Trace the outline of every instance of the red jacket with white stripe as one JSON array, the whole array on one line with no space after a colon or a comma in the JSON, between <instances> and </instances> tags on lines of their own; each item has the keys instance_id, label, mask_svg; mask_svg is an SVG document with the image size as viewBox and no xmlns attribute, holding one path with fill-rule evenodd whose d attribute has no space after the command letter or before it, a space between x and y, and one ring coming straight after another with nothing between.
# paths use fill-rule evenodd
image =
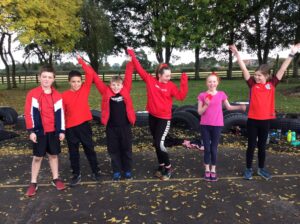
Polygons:
<instances>
[{"instance_id":1,"label":"red jacket with white stripe","mask_svg":"<svg viewBox=\"0 0 300 224\"><path fill-rule=\"evenodd\" d=\"M27 130L35 133L38 135L45 135L44 131L43 118L41 115L41 102L42 94L44 94L44 92L41 86L39 86L29 91L26 97L25 105L25 109L24 113L25 117L25 121ZM53 114L54 112L55 124L55 130L56 134L63 133L64 133L65 129L65 120L64 115L63 104L61 94L52 87L51 86L52 91L51 96L53 101L54 109Z\"/></svg>"},{"instance_id":2,"label":"red jacket with white stripe","mask_svg":"<svg viewBox=\"0 0 300 224\"><path fill-rule=\"evenodd\" d=\"M180 82L180 89L178 89L176 85L171 81L164 83L160 82L154 77L143 69L138 60L137 60L133 51L128 49L128 54L132 57L132 61L136 70L144 81L145 81L147 90L147 103L146 110L148 110L150 114L156 117L164 119L171 119L172 115L172 103L173 105L172 98L174 97L178 100L184 100L187 94L188 90L188 76L184 73L182 74Z\"/></svg>"},{"instance_id":3,"label":"red jacket with white stripe","mask_svg":"<svg viewBox=\"0 0 300 224\"><path fill-rule=\"evenodd\" d=\"M111 97L116 95L116 94L112 92L111 88L104 83L93 69L92 67L87 65L83 62L82 67L86 74L88 73L92 74L94 78L94 82L99 92L102 96L101 109L101 122L103 125L107 125L109 119L110 113L110 99ZM132 62L128 62L126 67L125 76L123 83L123 87L120 92L119 94L124 97L124 102L126 107L127 117L129 121L133 126L136 120L136 115L134 109L132 100L130 96L130 93L132 85L132 80L133 66Z\"/></svg>"}]
</instances>

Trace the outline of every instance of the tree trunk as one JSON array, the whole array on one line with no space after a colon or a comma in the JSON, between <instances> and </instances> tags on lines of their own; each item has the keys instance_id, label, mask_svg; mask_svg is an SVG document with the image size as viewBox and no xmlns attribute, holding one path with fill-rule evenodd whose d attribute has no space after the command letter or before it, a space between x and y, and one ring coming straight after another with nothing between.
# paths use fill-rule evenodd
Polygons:
<instances>
[{"instance_id":1,"label":"tree trunk","mask_svg":"<svg viewBox=\"0 0 300 224\"><path fill-rule=\"evenodd\" d=\"M169 43L165 50L165 63L169 64L171 58L172 50L171 45L170 47Z\"/></svg>"},{"instance_id":2,"label":"tree trunk","mask_svg":"<svg viewBox=\"0 0 300 224\"><path fill-rule=\"evenodd\" d=\"M268 20L266 26L266 41L264 46L263 61L262 61L265 65L268 61L268 57L270 49L271 29L272 23L272 22L274 18L274 14L275 2L273 1L271 1L269 7L269 13Z\"/></svg>"},{"instance_id":3,"label":"tree trunk","mask_svg":"<svg viewBox=\"0 0 300 224\"><path fill-rule=\"evenodd\" d=\"M300 60L300 55L298 54L297 53L293 60L293 71L292 76L296 78L297 77L299 76L298 68L299 66L298 67Z\"/></svg>"},{"instance_id":4,"label":"tree trunk","mask_svg":"<svg viewBox=\"0 0 300 224\"><path fill-rule=\"evenodd\" d=\"M231 50L227 50L229 51L229 60L227 73L227 77L228 79L232 79L232 73L233 63L233 59ZM233 27L230 33L230 43L234 43L234 30Z\"/></svg>"},{"instance_id":5,"label":"tree trunk","mask_svg":"<svg viewBox=\"0 0 300 224\"><path fill-rule=\"evenodd\" d=\"M164 59L163 61L163 53L161 48L160 50L158 50L155 52L156 58L158 62L159 63L163 63Z\"/></svg>"},{"instance_id":6,"label":"tree trunk","mask_svg":"<svg viewBox=\"0 0 300 224\"><path fill-rule=\"evenodd\" d=\"M297 53L293 61L293 77L298 77L299 75L298 69L299 67L300 57L299 53L298 55ZM299 43L300 41L300 27L299 22L296 29L295 38L295 43ZM300 13L300 7L298 13L299 15Z\"/></svg>"},{"instance_id":7,"label":"tree trunk","mask_svg":"<svg viewBox=\"0 0 300 224\"><path fill-rule=\"evenodd\" d=\"M11 52L11 35L13 34L7 34L8 36L8 55L10 56L12 63L12 88L17 88L16 75L16 67L14 58Z\"/></svg>"},{"instance_id":8,"label":"tree trunk","mask_svg":"<svg viewBox=\"0 0 300 224\"><path fill-rule=\"evenodd\" d=\"M195 80L199 80L200 78L200 72L199 74L200 68L200 60L199 56L200 52L200 48L198 45L195 49Z\"/></svg>"},{"instance_id":9,"label":"tree trunk","mask_svg":"<svg viewBox=\"0 0 300 224\"><path fill-rule=\"evenodd\" d=\"M255 20L256 28L255 26L256 32L256 38L257 48L257 52L258 62L260 66L263 62L262 58L262 54L261 37L261 32L259 20L259 14L256 13L255 16Z\"/></svg>"},{"instance_id":10,"label":"tree trunk","mask_svg":"<svg viewBox=\"0 0 300 224\"><path fill-rule=\"evenodd\" d=\"M10 75L10 71L9 66L4 56L4 50L3 46L4 44L5 34L2 33L1 35L0 44L0 56L5 66L6 71L7 83L7 89L11 89Z\"/></svg>"},{"instance_id":11,"label":"tree trunk","mask_svg":"<svg viewBox=\"0 0 300 224\"><path fill-rule=\"evenodd\" d=\"M98 73L99 66L99 62L98 60L99 56L96 52L90 51L86 54L88 54L88 59L89 57L91 67L95 70L96 73Z\"/></svg>"}]
</instances>

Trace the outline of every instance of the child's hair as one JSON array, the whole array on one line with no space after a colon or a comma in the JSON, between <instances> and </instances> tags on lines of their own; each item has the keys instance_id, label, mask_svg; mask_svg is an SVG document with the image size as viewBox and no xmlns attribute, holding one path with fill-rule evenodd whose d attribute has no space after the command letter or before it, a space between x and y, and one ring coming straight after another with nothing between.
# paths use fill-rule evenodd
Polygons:
<instances>
[{"instance_id":1,"label":"child's hair","mask_svg":"<svg viewBox=\"0 0 300 224\"><path fill-rule=\"evenodd\" d=\"M158 65L155 71L156 76L157 80L159 79L159 75L165 74L164 73L165 70L170 70L170 68L168 64L162 63Z\"/></svg>"},{"instance_id":2,"label":"child's hair","mask_svg":"<svg viewBox=\"0 0 300 224\"><path fill-rule=\"evenodd\" d=\"M258 71L264 75L265 77L270 76L270 72L271 68L268 64L263 64L259 66L255 71L255 72Z\"/></svg>"},{"instance_id":3,"label":"child's hair","mask_svg":"<svg viewBox=\"0 0 300 224\"><path fill-rule=\"evenodd\" d=\"M211 74L209 74L206 78L207 81L208 77L213 76L217 77L218 82L220 83L221 80L218 74L217 73L217 72L212 71Z\"/></svg>"},{"instance_id":4,"label":"child's hair","mask_svg":"<svg viewBox=\"0 0 300 224\"><path fill-rule=\"evenodd\" d=\"M79 71L75 70L71 70L68 75L68 81L70 81L72 77L78 77L82 78L82 75Z\"/></svg>"},{"instance_id":5,"label":"child's hair","mask_svg":"<svg viewBox=\"0 0 300 224\"><path fill-rule=\"evenodd\" d=\"M53 73L55 79L56 73L54 69L51 65L44 65L40 68L39 72L39 76L44 72L49 72Z\"/></svg>"},{"instance_id":6,"label":"child's hair","mask_svg":"<svg viewBox=\"0 0 300 224\"><path fill-rule=\"evenodd\" d=\"M115 82L119 82L123 83L123 78L119 75L114 75L116 76L112 76L110 80L110 83Z\"/></svg>"}]
</instances>

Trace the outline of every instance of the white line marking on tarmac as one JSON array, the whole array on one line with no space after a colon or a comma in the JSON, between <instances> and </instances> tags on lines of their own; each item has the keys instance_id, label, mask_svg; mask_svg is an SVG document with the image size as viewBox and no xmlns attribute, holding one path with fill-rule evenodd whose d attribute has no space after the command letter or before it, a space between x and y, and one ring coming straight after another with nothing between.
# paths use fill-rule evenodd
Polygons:
<instances>
[{"instance_id":1,"label":"white line marking on tarmac","mask_svg":"<svg viewBox=\"0 0 300 224\"><path fill-rule=\"evenodd\" d=\"M199 178L175 178L168 180L164 181L159 179L141 179L125 180L115 181L111 180L99 181L100 182L92 181L87 181L81 182L77 185L93 185L112 184L116 184L131 183L129 184L136 183L140 183L161 182L175 182L196 181L200 181L207 182L201 177L202 178L197 177ZM28 184L0 184L0 188L21 188L28 187ZM300 174L284 174L280 175L273 175L272 178L296 178L300 177ZM217 179L221 180L244 180L242 176L235 176L231 177L221 177ZM50 186L54 186L50 183L48 184L38 184L38 186L43 186L47 187ZM253 176L253 179L261 179L261 177L257 176ZM252 181L250 180L245 180L246 181Z\"/></svg>"}]
</instances>

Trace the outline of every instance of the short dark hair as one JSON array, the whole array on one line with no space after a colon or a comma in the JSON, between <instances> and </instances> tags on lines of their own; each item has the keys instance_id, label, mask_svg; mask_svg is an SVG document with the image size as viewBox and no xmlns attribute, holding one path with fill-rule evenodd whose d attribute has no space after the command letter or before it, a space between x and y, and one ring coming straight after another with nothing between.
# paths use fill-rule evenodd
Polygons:
<instances>
[{"instance_id":1,"label":"short dark hair","mask_svg":"<svg viewBox=\"0 0 300 224\"><path fill-rule=\"evenodd\" d=\"M110 80L110 83L115 82L122 82L123 84L123 78L119 75L114 75L116 76L112 76Z\"/></svg>"},{"instance_id":2,"label":"short dark hair","mask_svg":"<svg viewBox=\"0 0 300 224\"><path fill-rule=\"evenodd\" d=\"M46 64L47 65L42 65L44 66L40 67L39 73L39 77L43 72L50 72L54 74L54 78L56 75L56 73L54 68L50 65Z\"/></svg>"},{"instance_id":3,"label":"short dark hair","mask_svg":"<svg viewBox=\"0 0 300 224\"><path fill-rule=\"evenodd\" d=\"M82 74L77 70L71 70L68 75L68 81L70 81L72 77L78 77L82 78Z\"/></svg>"}]
</instances>

